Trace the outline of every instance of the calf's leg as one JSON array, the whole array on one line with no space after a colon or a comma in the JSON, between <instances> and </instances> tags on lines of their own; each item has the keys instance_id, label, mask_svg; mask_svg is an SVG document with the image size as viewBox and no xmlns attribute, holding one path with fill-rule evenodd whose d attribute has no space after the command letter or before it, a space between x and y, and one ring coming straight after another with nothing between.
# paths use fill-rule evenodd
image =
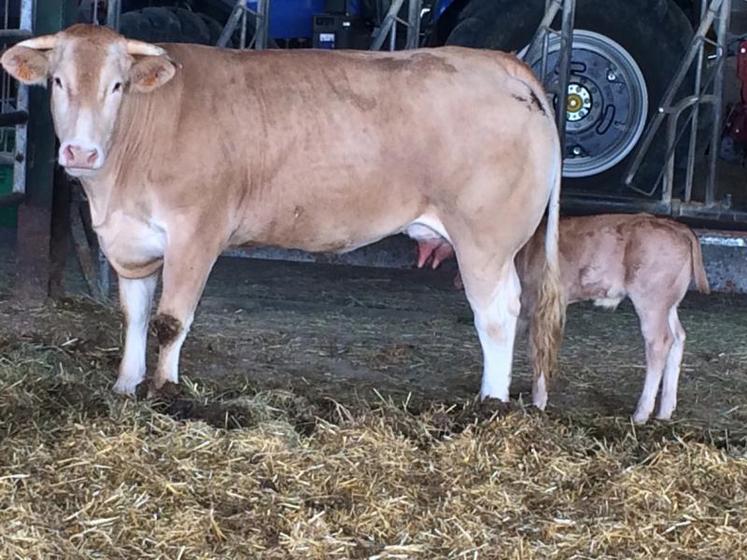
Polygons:
<instances>
[{"instance_id":1,"label":"calf's leg","mask_svg":"<svg viewBox=\"0 0 747 560\"><path fill-rule=\"evenodd\" d=\"M153 379L151 394L164 386L167 382L178 383L178 371L180 351L192 323L195 311L210 272L219 254L219 249L195 241L196 236L180 240L170 241L164 260L163 275L163 289L157 312L152 323L159 345L159 356L157 369Z\"/></svg>"},{"instance_id":2,"label":"calf's leg","mask_svg":"<svg viewBox=\"0 0 747 560\"><path fill-rule=\"evenodd\" d=\"M681 363L684 351L684 345L686 337L685 331L679 320L677 312L677 307L673 306L669 311L668 316L668 324L673 336L673 342L668 355L664 372L662 386L661 398L657 415L657 418L661 420L670 420L677 403L677 394Z\"/></svg>"},{"instance_id":3,"label":"calf's leg","mask_svg":"<svg viewBox=\"0 0 747 560\"><path fill-rule=\"evenodd\" d=\"M508 402L517 319L520 309L520 284L512 258L507 260L495 273L480 267L470 267L471 263L460 263L465 291L474 314L474 320L483 352L483 375L480 395L482 399L495 398L503 402Z\"/></svg>"},{"instance_id":4,"label":"calf's leg","mask_svg":"<svg viewBox=\"0 0 747 560\"><path fill-rule=\"evenodd\" d=\"M632 420L639 425L647 422L654 409L656 397L667 360L674 338L670 330L668 319L669 306L654 305L650 302L644 305L634 300L634 304L638 315L645 344L646 362L646 376L643 390Z\"/></svg>"},{"instance_id":5,"label":"calf's leg","mask_svg":"<svg viewBox=\"0 0 747 560\"><path fill-rule=\"evenodd\" d=\"M113 389L116 393L130 395L134 394L136 387L144 379L146 372L146 357L148 322L158 275L155 273L150 276L139 279L130 279L118 276L120 304L123 311L126 329L124 350L118 377Z\"/></svg>"}]
</instances>

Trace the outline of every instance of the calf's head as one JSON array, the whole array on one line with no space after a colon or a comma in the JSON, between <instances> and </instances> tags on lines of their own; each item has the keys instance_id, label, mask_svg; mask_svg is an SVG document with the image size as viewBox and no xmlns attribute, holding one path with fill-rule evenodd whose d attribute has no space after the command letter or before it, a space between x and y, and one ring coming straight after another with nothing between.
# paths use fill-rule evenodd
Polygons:
<instances>
[{"instance_id":1,"label":"calf's head","mask_svg":"<svg viewBox=\"0 0 747 560\"><path fill-rule=\"evenodd\" d=\"M93 174L105 164L122 103L123 97L133 92L148 93L168 82L175 74L176 68L163 49L155 45L127 39L106 27L78 24L56 34L37 37L19 43L5 52L0 59L3 69L24 84L49 86L51 90L51 108L56 134L60 141L58 160L70 175L81 176Z\"/></svg>"}]
</instances>

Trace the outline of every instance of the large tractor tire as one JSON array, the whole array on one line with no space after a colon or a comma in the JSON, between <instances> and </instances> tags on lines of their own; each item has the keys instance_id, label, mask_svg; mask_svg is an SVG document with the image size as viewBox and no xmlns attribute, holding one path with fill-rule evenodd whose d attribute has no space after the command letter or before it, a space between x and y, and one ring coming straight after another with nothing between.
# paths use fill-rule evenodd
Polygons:
<instances>
[{"instance_id":1,"label":"large tractor tire","mask_svg":"<svg viewBox=\"0 0 747 560\"><path fill-rule=\"evenodd\" d=\"M208 45L216 45L222 29L221 24L206 15L175 7L150 7L142 9L123 13L120 18L120 32L127 37L140 40L157 43L165 42L190 43Z\"/></svg>"},{"instance_id":2,"label":"large tractor tire","mask_svg":"<svg viewBox=\"0 0 747 560\"><path fill-rule=\"evenodd\" d=\"M669 83L684 56L693 32L690 22L673 0L577 0L572 70L567 107L567 127L564 160L564 187L601 192L621 192L623 178L646 125L654 115ZM458 15L457 22L446 39L447 44L521 52L527 47L544 13L545 0L471 0ZM653 186L664 159L664 135L660 133L634 183L647 190ZM551 39L549 69L557 58L558 39ZM539 60L526 61L539 73ZM711 112L706 108L701 114Z\"/></svg>"}]
</instances>

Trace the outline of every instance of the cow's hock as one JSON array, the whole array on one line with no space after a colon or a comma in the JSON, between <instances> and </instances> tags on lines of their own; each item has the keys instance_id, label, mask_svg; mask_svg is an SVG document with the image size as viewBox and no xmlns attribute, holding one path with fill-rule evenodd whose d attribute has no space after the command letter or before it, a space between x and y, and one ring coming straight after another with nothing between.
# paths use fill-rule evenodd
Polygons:
<instances>
[{"instance_id":1,"label":"cow's hock","mask_svg":"<svg viewBox=\"0 0 747 560\"><path fill-rule=\"evenodd\" d=\"M168 346L178 337L182 329L182 325L180 321L172 316L167 314L159 314L152 320L152 330L157 339L160 346Z\"/></svg>"}]
</instances>

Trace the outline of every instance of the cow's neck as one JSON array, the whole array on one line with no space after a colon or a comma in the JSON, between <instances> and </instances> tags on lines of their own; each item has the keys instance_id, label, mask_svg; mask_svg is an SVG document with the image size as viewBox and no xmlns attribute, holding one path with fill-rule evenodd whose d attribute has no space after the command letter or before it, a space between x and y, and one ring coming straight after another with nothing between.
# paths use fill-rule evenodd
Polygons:
<instances>
[{"instance_id":1,"label":"cow's neck","mask_svg":"<svg viewBox=\"0 0 747 560\"><path fill-rule=\"evenodd\" d=\"M107 219L110 199L112 194L114 180L109 179L108 173L101 176L81 178L80 181L88 199L92 222L92 227L97 228L103 225Z\"/></svg>"},{"instance_id":2,"label":"cow's neck","mask_svg":"<svg viewBox=\"0 0 747 560\"><path fill-rule=\"evenodd\" d=\"M127 210L120 207L123 200L121 193L131 188L143 179L137 171L148 168L143 163L153 142L148 140L152 136L154 116L154 109L149 96L142 95L138 96L126 96L121 108L117 126L110 142L111 146L106 163L102 169L94 175L80 179L88 198L94 227L104 226L113 210Z\"/></svg>"}]
</instances>

